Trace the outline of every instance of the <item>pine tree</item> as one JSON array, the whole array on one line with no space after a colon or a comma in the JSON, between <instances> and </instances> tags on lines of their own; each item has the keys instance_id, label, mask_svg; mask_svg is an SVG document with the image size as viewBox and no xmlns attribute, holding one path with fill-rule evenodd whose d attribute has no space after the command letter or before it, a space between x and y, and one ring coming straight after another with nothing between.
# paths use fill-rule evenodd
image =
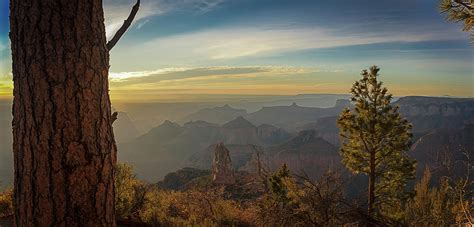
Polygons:
<instances>
[{"instance_id":1,"label":"pine tree","mask_svg":"<svg viewBox=\"0 0 474 227\"><path fill-rule=\"evenodd\" d=\"M276 173L269 178L269 180L270 190L275 199L279 204L283 206L287 206L291 201L289 197L288 196L288 189L285 181L290 178L291 178L290 171L285 163Z\"/></svg>"},{"instance_id":2,"label":"pine tree","mask_svg":"<svg viewBox=\"0 0 474 227\"><path fill-rule=\"evenodd\" d=\"M297 211L298 204L293 201L289 194L291 188L295 187L295 182L286 164L285 164L268 179L269 193L264 196L257 212L261 223L261 225L270 226L297 226L300 219L298 216Z\"/></svg>"},{"instance_id":3,"label":"pine tree","mask_svg":"<svg viewBox=\"0 0 474 227\"><path fill-rule=\"evenodd\" d=\"M362 79L355 82L351 90L352 100L355 104L354 110L346 109L342 112L338 120L338 124L341 131L342 143L341 154L342 160L346 167L354 173L362 173L368 175L369 179L368 192L368 212L370 216L379 211L383 205L395 201L403 195L403 191L408 179L414 178L415 170L415 162L407 157L406 152L410 146L411 132L411 124L399 114L398 108L391 105L392 96L377 78L380 69L376 66L372 66L369 71L362 70Z\"/></svg>"},{"instance_id":4,"label":"pine tree","mask_svg":"<svg viewBox=\"0 0 474 227\"><path fill-rule=\"evenodd\" d=\"M10 31L13 83L13 147L15 174L14 187L14 221L16 226L115 226L114 194L114 166L116 162L116 148L112 124L117 114L112 115L109 94L108 73L109 69L109 52L131 24L139 8L140 0L134 6L129 17L108 43L106 39L102 1L92 0L68 1L46 0L10 0Z\"/></svg>"}]
</instances>

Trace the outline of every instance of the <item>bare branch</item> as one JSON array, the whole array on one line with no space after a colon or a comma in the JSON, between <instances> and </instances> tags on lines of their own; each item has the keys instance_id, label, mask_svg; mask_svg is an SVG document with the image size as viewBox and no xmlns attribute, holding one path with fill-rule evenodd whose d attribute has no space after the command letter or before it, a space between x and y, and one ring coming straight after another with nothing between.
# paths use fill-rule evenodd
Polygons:
<instances>
[{"instance_id":1,"label":"bare branch","mask_svg":"<svg viewBox=\"0 0 474 227\"><path fill-rule=\"evenodd\" d=\"M133 21L139 9L140 5L140 0L137 0L136 4L134 5L130 14L118 31L117 31L113 37L106 45L108 50L110 51L116 44L127 30Z\"/></svg>"},{"instance_id":2,"label":"bare branch","mask_svg":"<svg viewBox=\"0 0 474 227\"><path fill-rule=\"evenodd\" d=\"M117 121L118 116L118 112L114 112L111 117L111 123L112 125L115 121L116 119Z\"/></svg>"}]
</instances>

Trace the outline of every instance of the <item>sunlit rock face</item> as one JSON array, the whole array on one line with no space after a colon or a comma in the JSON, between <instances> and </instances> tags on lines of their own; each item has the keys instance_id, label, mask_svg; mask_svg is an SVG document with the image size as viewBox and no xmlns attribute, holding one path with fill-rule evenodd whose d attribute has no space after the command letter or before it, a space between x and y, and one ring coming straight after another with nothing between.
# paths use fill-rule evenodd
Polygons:
<instances>
[{"instance_id":1,"label":"sunlit rock face","mask_svg":"<svg viewBox=\"0 0 474 227\"><path fill-rule=\"evenodd\" d=\"M234 173L232 167L232 163L230 158L230 154L229 150L225 147L223 143L218 143L215 148L212 169L212 180L214 184L234 184L235 182L235 178Z\"/></svg>"},{"instance_id":2,"label":"sunlit rock face","mask_svg":"<svg viewBox=\"0 0 474 227\"><path fill-rule=\"evenodd\" d=\"M447 117L451 116L464 115L469 115L474 113L474 99L468 98L457 98L435 97L425 97L410 96L406 97L402 97L393 104L400 106L400 112L406 116L427 116L438 115Z\"/></svg>"}]
</instances>

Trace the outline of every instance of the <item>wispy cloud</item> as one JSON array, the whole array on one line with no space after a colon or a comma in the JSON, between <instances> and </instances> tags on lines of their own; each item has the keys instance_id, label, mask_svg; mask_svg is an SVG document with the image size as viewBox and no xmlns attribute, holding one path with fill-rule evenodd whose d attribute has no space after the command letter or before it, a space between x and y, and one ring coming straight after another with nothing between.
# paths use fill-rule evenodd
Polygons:
<instances>
[{"instance_id":1,"label":"wispy cloud","mask_svg":"<svg viewBox=\"0 0 474 227\"><path fill-rule=\"evenodd\" d=\"M198 14L208 12L219 6L225 0L179 0L175 1L163 0L142 0L141 6L136 16L133 24L137 25L137 28L140 28L149 22L149 17L155 16L178 10L188 10ZM136 2L133 0L104 0L104 9L107 37L109 38L114 34L117 29L119 29L123 22L129 14L132 7Z\"/></svg>"},{"instance_id":2,"label":"wispy cloud","mask_svg":"<svg viewBox=\"0 0 474 227\"><path fill-rule=\"evenodd\" d=\"M240 67L220 66L218 67L188 68L168 68L150 71L126 72L110 73L111 83L112 86L119 87L126 86L124 87L136 86L140 87L147 86L153 86L159 84L172 84L189 82L190 83L202 82L203 83L215 81L224 82L227 80L236 79L244 79L262 77L272 77L291 76L308 73L321 72L322 70L315 68L284 67L268 66L256 66Z\"/></svg>"},{"instance_id":3,"label":"wispy cloud","mask_svg":"<svg viewBox=\"0 0 474 227\"><path fill-rule=\"evenodd\" d=\"M188 0L189 3L190 1L195 9L196 9L195 12L200 13L206 13L212 10L217 7L225 1L226 0L200 0L202 1L196 0Z\"/></svg>"},{"instance_id":4,"label":"wispy cloud","mask_svg":"<svg viewBox=\"0 0 474 227\"><path fill-rule=\"evenodd\" d=\"M110 72L109 77L111 81L116 82L123 82L131 80L133 78L141 78L150 76L154 75L167 74L175 72L181 72L186 70L189 68L163 68L165 69L161 69L150 71L146 71L126 72Z\"/></svg>"},{"instance_id":5,"label":"wispy cloud","mask_svg":"<svg viewBox=\"0 0 474 227\"><path fill-rule=\"evenodd\" d=\"M108 38L109 38L119 29L123 22L128 16L132 7L135 3L135 1L115 0L105 0L104 3L104 9L106 29L106 33ZM165 9L161 7L159 1L143 1L139 10L135 18L134 23L135 24L142 22L141 20L146 18L164 13Z\"/></svg>"},{"instance_id":6,"label":"wispy cloud","mask_svg":"<svg viewBox=\"0 0 474 227\"><path fill-rule=\"evenodd\" d=\"M174 56L205 57L212 60L230 59L250 56L273 55L281 53L310 49L327 48L343 46L380 43L397 42L414 42L430 40L434 40L451 39L452 37L444 34L435 32L429 33L406 32L360 33L346 33L338 30L313 27L292 28L284 29L235 27L230 28L212 29L190 33L158 38L147 43L142 48L150 50L172 50Z\"/></svg>"}]
</instances>

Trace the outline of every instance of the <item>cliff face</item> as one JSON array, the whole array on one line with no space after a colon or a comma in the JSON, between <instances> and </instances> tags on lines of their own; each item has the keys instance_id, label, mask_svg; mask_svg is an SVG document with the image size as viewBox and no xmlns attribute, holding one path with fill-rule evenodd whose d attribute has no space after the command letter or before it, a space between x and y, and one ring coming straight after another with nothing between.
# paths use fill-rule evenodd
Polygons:
<instances>
[{"instance_id":1,"label":"cliff face","mask_svg":"<svg viewBox=\"0 0 474 227\"><path fill-rule=\"evenodd\" d=\"M413 132L427 132L434 129L447 128L461 128L468 122L472 121L474 118L474 99L464 98L450 98L428 97L402 97L393 104L400 106L400 113L410 121L413 125Z\"/></svg>"},{"instance_id":2,"label":"cliff face","mask_svg":"<svg viewBox=\"0 0 474 227\"><path fill-rule=\"evenodd\" d=\"M291 170L297 173L301 173L302 169L311 176L316 177L330 169L338 169L342 167L337 147L336 147L318 136L317 132L313 130L308 130L306 131L302 131L296 136L287 142L277 146L269 148L265 155L269 165L272 169L276 169L286 163Z\"/></svg>"},{"instance_id":3,"label":"cliff face","mask_svg":"<svg viewBox=\"0 0 474 227\"><path fill-rule=\"evenodd\" d=\"M470 115L474 113L474 100L466 99L462 99L455 101L450 101L449 99L445 101L441 100L431 100L435 98L428 99L425 103L421 100L418 102L415 101L419 99L413 98L416 99L410 102L405 101L410 97L402 98L394 104L400 105L400 109L401 113L407 116L429 116L438 115L447 117L451 116L464 115Z\"/></svg>"},{"instance_id":4,"label":"cliff face","mask_svg":"<svg viewBox=\"0 0 474 227\"><path fill-rule=\"evenodd\" d=\"M461 176L467 173L467 164L470 160L472 165L474 154L474 124L467 124L463 129L440 129L434 130L418 139L416 143L414 143L409 154L418 161L417 168L417 174L421 176L426 165L429 166L432 170L436 170L434 175L451 174ZM467 159L466 153L471 159L472 160Z\"/></svg>"},{"instance_id":5,"label":"cliff face","mask_svg":"<svg viewBox=\"0 0 474 227\"><path fill-rule=\"evenodd\" d=\"M230 157L229 150L225 147L223 143L218 143L215 148L213 161L212 164L212 180L214 184L234 184L235 182L235 178Z\"/></svg>"}]
</instances>

